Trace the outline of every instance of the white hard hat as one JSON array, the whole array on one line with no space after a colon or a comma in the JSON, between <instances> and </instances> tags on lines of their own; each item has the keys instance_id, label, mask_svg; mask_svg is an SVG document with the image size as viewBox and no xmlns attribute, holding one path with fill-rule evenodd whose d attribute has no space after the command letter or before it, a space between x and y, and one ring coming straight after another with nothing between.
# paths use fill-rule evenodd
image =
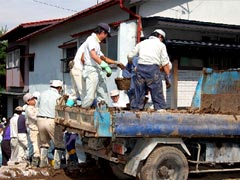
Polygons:
<instances>
[{"instance_id":1,"label":"white hard hat","mask_svg":"<svg viewBox=\"0 0 240 180\"><path fill-rule=\"evenodd\" d=\"M161 29L155 29L154 32L156 32L163 36L165 38L166 37L166 33Z\"/></svg>"},{"instance_id":2,"label":"white hard hat","mask_svg":"<svg viewBox=\"0 0 240 180\"><path fill-rule=\"evenodd\" d=\"M117 90L113 90L110 92L110 96L118 96L119 95L119 91Z\"/></svg>"},{"instance_id":3,"label":"white hard hat","mask_svg":"<svg viewBox=\"0 0 240 180\"><path fill-rule=\"evenodd\" d=\"M50 84L50 86L55 87L62 87L63 83L61 80L52 80Z\"/></svg>"}]
</instances>

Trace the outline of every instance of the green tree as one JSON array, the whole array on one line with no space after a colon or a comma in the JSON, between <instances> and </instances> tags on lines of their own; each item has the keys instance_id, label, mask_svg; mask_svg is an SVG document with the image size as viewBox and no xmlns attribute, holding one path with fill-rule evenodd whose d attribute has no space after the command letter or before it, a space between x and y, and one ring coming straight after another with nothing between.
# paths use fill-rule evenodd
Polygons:
<instances>
[{"instance_id":1,"label":"green tree","mask_svg":"<svg viewBox=\"0 0 240 180\"><path fill-rule=\"evenodd\" d=\"M6 58L7 52L6 54L7 46L7 41L0 41L0 87L1 89L5 87L5 83L6 71ZM0 30L0 36L1 36L5 33L7 32L7 28L6 27L2 27Z\"/></svg>"},{"instance_id":2,"label":"green tree","mask_svg":"<svg viewBox=\"0 0 240 180\"><path fill-rule=\"evenodd\" d=\"M6 79L6 60L7 52L6 52L8 44L7 45L7 41L0 41L0 91L5 91ZM7 110L7 97L2 94L0 94L0 119L1 121L2 117L6 117L7 113L6 108ZM2 27L0 30L0 36L7 32L7 28Z\"/></svg>"}]
</instances>

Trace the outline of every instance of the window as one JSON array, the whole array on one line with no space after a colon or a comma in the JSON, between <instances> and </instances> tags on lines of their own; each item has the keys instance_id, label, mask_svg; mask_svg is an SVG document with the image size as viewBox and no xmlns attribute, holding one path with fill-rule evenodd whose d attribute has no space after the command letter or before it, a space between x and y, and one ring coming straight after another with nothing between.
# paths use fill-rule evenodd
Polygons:
<instances>
[{"instance_id":1,"label":"window","mask_svg":"<svg viewBox=\"0 0 240 180\"><path fill-rule=\"evenodd\" d=\"M179 69L192 69L199 70L203 68L203 61L202 59L187 57L181 57L179 63Z\"/></svg>"},{"instance_id":2,"label":"window","mask_svg":"<svg viewBox=\"0 0 240 180\"><path fill-rule=\"evenodd\" d=\"M69 67L68 66L69 62L74 59L74 57L77 51L77 46L73 46L75 47L68 47L63 49L64 58L62 60L61 58L62 66L62 72L65 73L69 73L70 71Z\"/></svg>"},{"instance_id":3,"label":"window","mask_svg":"<svg viewBox=\"0 0 240 180\"><path fill-rule=\"evenodd\" d=\"M32 72L34 71L34 55L33 57L29 57L29 71Z\"/></svg>"},{"instance_id":4,"label":"window","mask_svg":"<svg viewBox=\"0 0 240 180\"><path fill-rule=\"evenodd\" d=\"M113 36L109 38L108 39L108 47L107 56L112 59L115 60L117 60L117 54L118 56L117 51L117 36Z\"/></svg>"},{"instance_id":5,"label":"window","mask_svg":"<svg viewBox=\"0 0 240 180\"><path fill-rule=\"evenodd\" d=\"M20 66L20 49L16 49L16 50L9 52L8 51L7 59L6 68L8 69L15 68Z\"/></svg>"}]
</instances>

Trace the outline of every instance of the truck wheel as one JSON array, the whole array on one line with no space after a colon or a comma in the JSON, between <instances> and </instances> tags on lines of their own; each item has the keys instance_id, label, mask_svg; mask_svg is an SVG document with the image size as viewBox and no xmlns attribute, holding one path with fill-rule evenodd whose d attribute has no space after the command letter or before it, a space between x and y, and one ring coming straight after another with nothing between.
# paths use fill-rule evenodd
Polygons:
<instances>
[{"instance_id":1,"label":"truck wheel","mask_svg":"<svg viewBox=\"0 0 240 180\"><path fill-rule=\"evenodd\" d=\"M140 177L141 180L187 180L188 176L189 167L188 166L188 162L184 154L178 149L174 147L167 146L165 147L160 147L154 150L150 155L141 170Z\"/></svg>"},{"instance_id":2,"label":"truck wheel","mask_svg":"<svg viewBox=\"0 0 240 180\"><path fill-rule=\"evenodd\" d=\"M124 173L123 174L124 166L123 164L118 164L110 162L110 166L112 170L112 172L114 175L115 176L119 179L124 180L128 179L132 179L132 177Z\"/></svg>"}]
</instances>

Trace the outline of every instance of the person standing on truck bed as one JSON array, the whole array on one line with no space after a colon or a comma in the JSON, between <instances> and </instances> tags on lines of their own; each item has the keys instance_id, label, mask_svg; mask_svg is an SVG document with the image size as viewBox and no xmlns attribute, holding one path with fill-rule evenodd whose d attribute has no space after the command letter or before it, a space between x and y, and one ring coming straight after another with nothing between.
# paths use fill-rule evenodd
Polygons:
<instances>
[{"instance_id":1,"label":"person standing on truck bed","mask_svg":"<svg viewBox=\"0 0 240 180\"><path fill-rule=\"evenodd\" d=\"M123 64L113 60L107 57L101 52L100 44L102 41L103 43L106 38L111 36L110 33L110 27L108 24L104 23L99 23L93 33L89 36L85 42L86 43L84 51L84 55L83 78L84 78L86 85L86 89L85 96L82 101L82 107L85 108L89 107L92 105L95 98L95 93L97 96L97 102L104 101L108 106L109 102L109 98L107 90L107 87L105 82L106 76L104 72L105 71L107 75L107 77L111 76L112 72L112 71L108 64L115 64L122 69L126 67Z\"/></svg>"},{"instance_id":2,"label":"person standing on truck bed","mask_svg":"<svg viewBox=\"0 0 240 180\"><path fill-rule=\"evenodd\" d=\"M146 89L149 89L150 91L155 110L159 112L165 112L166 105L165 100L163 95L162 82L160 71L162 67L166 75L165 77L166 83L170 88L171 83L169 75L170 75L170 61L167 52L165 44L163 42L166 35L164 31L160 29L155 29L151 34L149 38L137 44L134 48L128 55L128 59L131 63L133 57L138 56L139 58L136 73L136 86L135 90L136 98L136 106L137 106L135 110L143 110L144 106L144 101L145 97Z\"/></svg>"},{"instance_id":3,"label":"person standing on truck bed","mask_svg":"<svg viewBox=\"0 0 240 180\"><path fill-rule=\"evenodd\" d=\"M70 73L72 85L72 95L71 93L67 101L66 105L72 107L77 98L80 98L82 101L83 97L82 92L85 92L82 90L85 85L83 80L82 79L82 74L84 59L84 54L85 42L81 44L81 45L78 49L76 54L73 60L69 62Z\"/></svg>"},{"instance_id":4,"label":"person standing on truck bed","mask_svg":"<svg viewBox=\"0 0 240 180\"><path fill-rule=\"evenodd\" d=\"M60 92L61 94L63 82L59 80L52 80L51 84L50 85L50 89L47 90L41 93L39 105L39 110L37 123L39 131L40 137L40 167L44 167L48 166L48 149L50 145L50 140L52 140L55 148L54 155L54 168L58 170L61 166L61 158L65 152L65 149L63 137L63 128L59 125L55 124L54 117L55 119L55 108L57 100L61 97Z\"/></svg>"}]
</instances>

